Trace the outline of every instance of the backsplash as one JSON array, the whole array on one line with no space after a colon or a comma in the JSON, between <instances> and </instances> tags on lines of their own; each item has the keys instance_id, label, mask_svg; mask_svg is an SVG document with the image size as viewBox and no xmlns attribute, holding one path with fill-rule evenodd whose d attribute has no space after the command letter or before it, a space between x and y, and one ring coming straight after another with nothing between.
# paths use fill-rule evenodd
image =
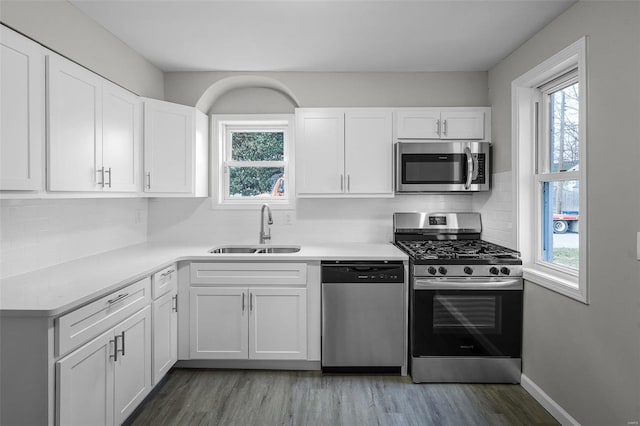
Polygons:
<instances>
[{"instance_id":1,"label":"backsplash","mask_svg":"<svg viewBox=\"0 0 640 426\"><path fill-rule=\"evenodd\" d=\"M271 227L272 244L281 244L363 242L387 242L393 239L392 214L398 211L421 211L430 212L453 211L472 211L472 198L471 194L459 195L435 195L404 195L383 199L298 199L295 211L273 210L274 223ZM173 241L219 244L224 243L257 243L260 223L260 206L250 210L213 210L209 199L190 200L182 199L151 199L149 207L149 240L162 242Z\"/></svg>"},{"instance_id":2,"label":"backsplash","mask_svg":"<svg viewBox=\"0 0 640 426\"><path fill-rule=\"evenodd\" d=\"M0 277L6 277L28 272L83 257L146 241L147 231L148 203L146 199L126 199L61 199L33 200L0 200Z\"/></svg>"},{"instance_id":3,"label":"backsplash","mask_svg":"<svg viewBox=\"0 0 640 426\"><path fill-rule=\"evenodd\" d=\"M492 188L490 192L478 193L474 194L472 207L473 211L481 213L482 225L483 226L482 235L483 239L509 248L516 249L516 242L515 235L513 231L514 214L513 207L513 191L512 171L497 173L492 176Z\"/></svg>"}]
</instances>

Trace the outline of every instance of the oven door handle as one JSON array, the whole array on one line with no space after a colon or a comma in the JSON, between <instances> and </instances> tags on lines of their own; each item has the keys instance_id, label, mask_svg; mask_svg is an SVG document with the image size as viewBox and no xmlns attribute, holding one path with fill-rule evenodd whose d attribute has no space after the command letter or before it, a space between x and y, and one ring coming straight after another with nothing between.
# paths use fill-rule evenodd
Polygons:
<instances>
[{"instance_id":1,"label":"oven door handle","mask_svg":"<svg viewBox=\"0 0 640 426\"><path fill-rule=\"evenodd\" d=\"M420 278L415 278L413 286L414 290L523 290L523 282L522 278L513 278L493 280L481 279L473 280L440 279Z\"/></svg>"}]
</instances>

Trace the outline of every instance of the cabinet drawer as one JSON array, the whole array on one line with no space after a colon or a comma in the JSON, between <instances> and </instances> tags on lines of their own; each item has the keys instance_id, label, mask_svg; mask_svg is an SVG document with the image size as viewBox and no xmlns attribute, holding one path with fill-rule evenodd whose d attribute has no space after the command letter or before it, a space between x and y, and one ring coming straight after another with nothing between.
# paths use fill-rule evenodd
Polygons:
<instances>
[{"instance_id":1,"label":"cabinet drawer","mask_svg":"<svg viewBox=\"0 0 640 426\"><path fill-rule=\"evenodd\" d=\"M297 285L306 284L307 278L307 265L303 263L285 263L275 262L273 263L191 263L190 268L190 280L191 284L220 284L224 285L233 284L260 285L264 284L293 285Z\"/></svg>"},{"instance_id":2,"label":"cabinet drawer","mask_svg":"<svg viewBox=\"0 0 640 426\"><path fill-rule=\"evenodd\" d=\"M174 289L177 289L177 265L173 264L155 273L152 277L152 297L154 300L166 293Z\"/></svg>"},{"instance_id":3,"label":"cabinet drawer","mask_svg":"<svg viewBox=\"0 0 640 426\"><path fill-rule=\"evenodd\" d=\"M92 338L104 332L140 309L149 304L151 287L149 278L144 279L112 293L58 318L56 326L56 351L58 355L62 355Z\"/></svg>"}]
</instances>

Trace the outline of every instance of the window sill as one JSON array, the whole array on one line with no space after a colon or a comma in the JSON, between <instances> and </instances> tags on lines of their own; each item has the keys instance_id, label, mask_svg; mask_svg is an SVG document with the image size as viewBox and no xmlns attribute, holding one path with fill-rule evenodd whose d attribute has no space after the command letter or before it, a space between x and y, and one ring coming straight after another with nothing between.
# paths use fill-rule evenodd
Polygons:
<instances>
[{"instance_id":1,"label":"window sill","mask_svg":"<svg viewBox=\"0 0 640 426\"><path fill-rule=\"evenodd\" d=\"M569 279L561 275L548 270L533 266L526 267L525 265L523 272L523 278L525 280L580 302L587 305L589 304L588 300L585 294L581 293L576 282L576 279Z\"/></svg>"},{"instance_id":2,"label":"window sill","mask_svg":"<svg viewBox=\"0 0 640 426\"><path fill-rule=\"evenodd\" d=\"M295 210L295 203L291 200L285 202L281 201L276 201L268 199L258 201L244 202L227 202L221 203L212 198L211 210L259 210L263 204L268 204L272 210Z\"/></svg>"}]
</instances>

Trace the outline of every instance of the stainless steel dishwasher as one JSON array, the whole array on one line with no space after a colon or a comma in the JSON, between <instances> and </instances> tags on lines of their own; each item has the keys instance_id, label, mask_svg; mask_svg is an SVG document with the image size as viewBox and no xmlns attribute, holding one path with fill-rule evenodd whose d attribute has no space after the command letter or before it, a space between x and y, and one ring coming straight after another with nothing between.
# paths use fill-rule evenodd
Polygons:
<instances>
[{"instance_id":1,"label":"stainless steel dishwasher","mask_svg":"<svg viewBox=\"0 0 640 426\"><path fill-rule=\"evenodd\" d=\"M406 294L404 282L404 266L402 262L324 261L322 265L322 371L330 373L341 372L358 372L401 373L402 367L406 365L405 351L407 334L406 329L406 311L405 306Z\"/></svg>"}]
</instances>

